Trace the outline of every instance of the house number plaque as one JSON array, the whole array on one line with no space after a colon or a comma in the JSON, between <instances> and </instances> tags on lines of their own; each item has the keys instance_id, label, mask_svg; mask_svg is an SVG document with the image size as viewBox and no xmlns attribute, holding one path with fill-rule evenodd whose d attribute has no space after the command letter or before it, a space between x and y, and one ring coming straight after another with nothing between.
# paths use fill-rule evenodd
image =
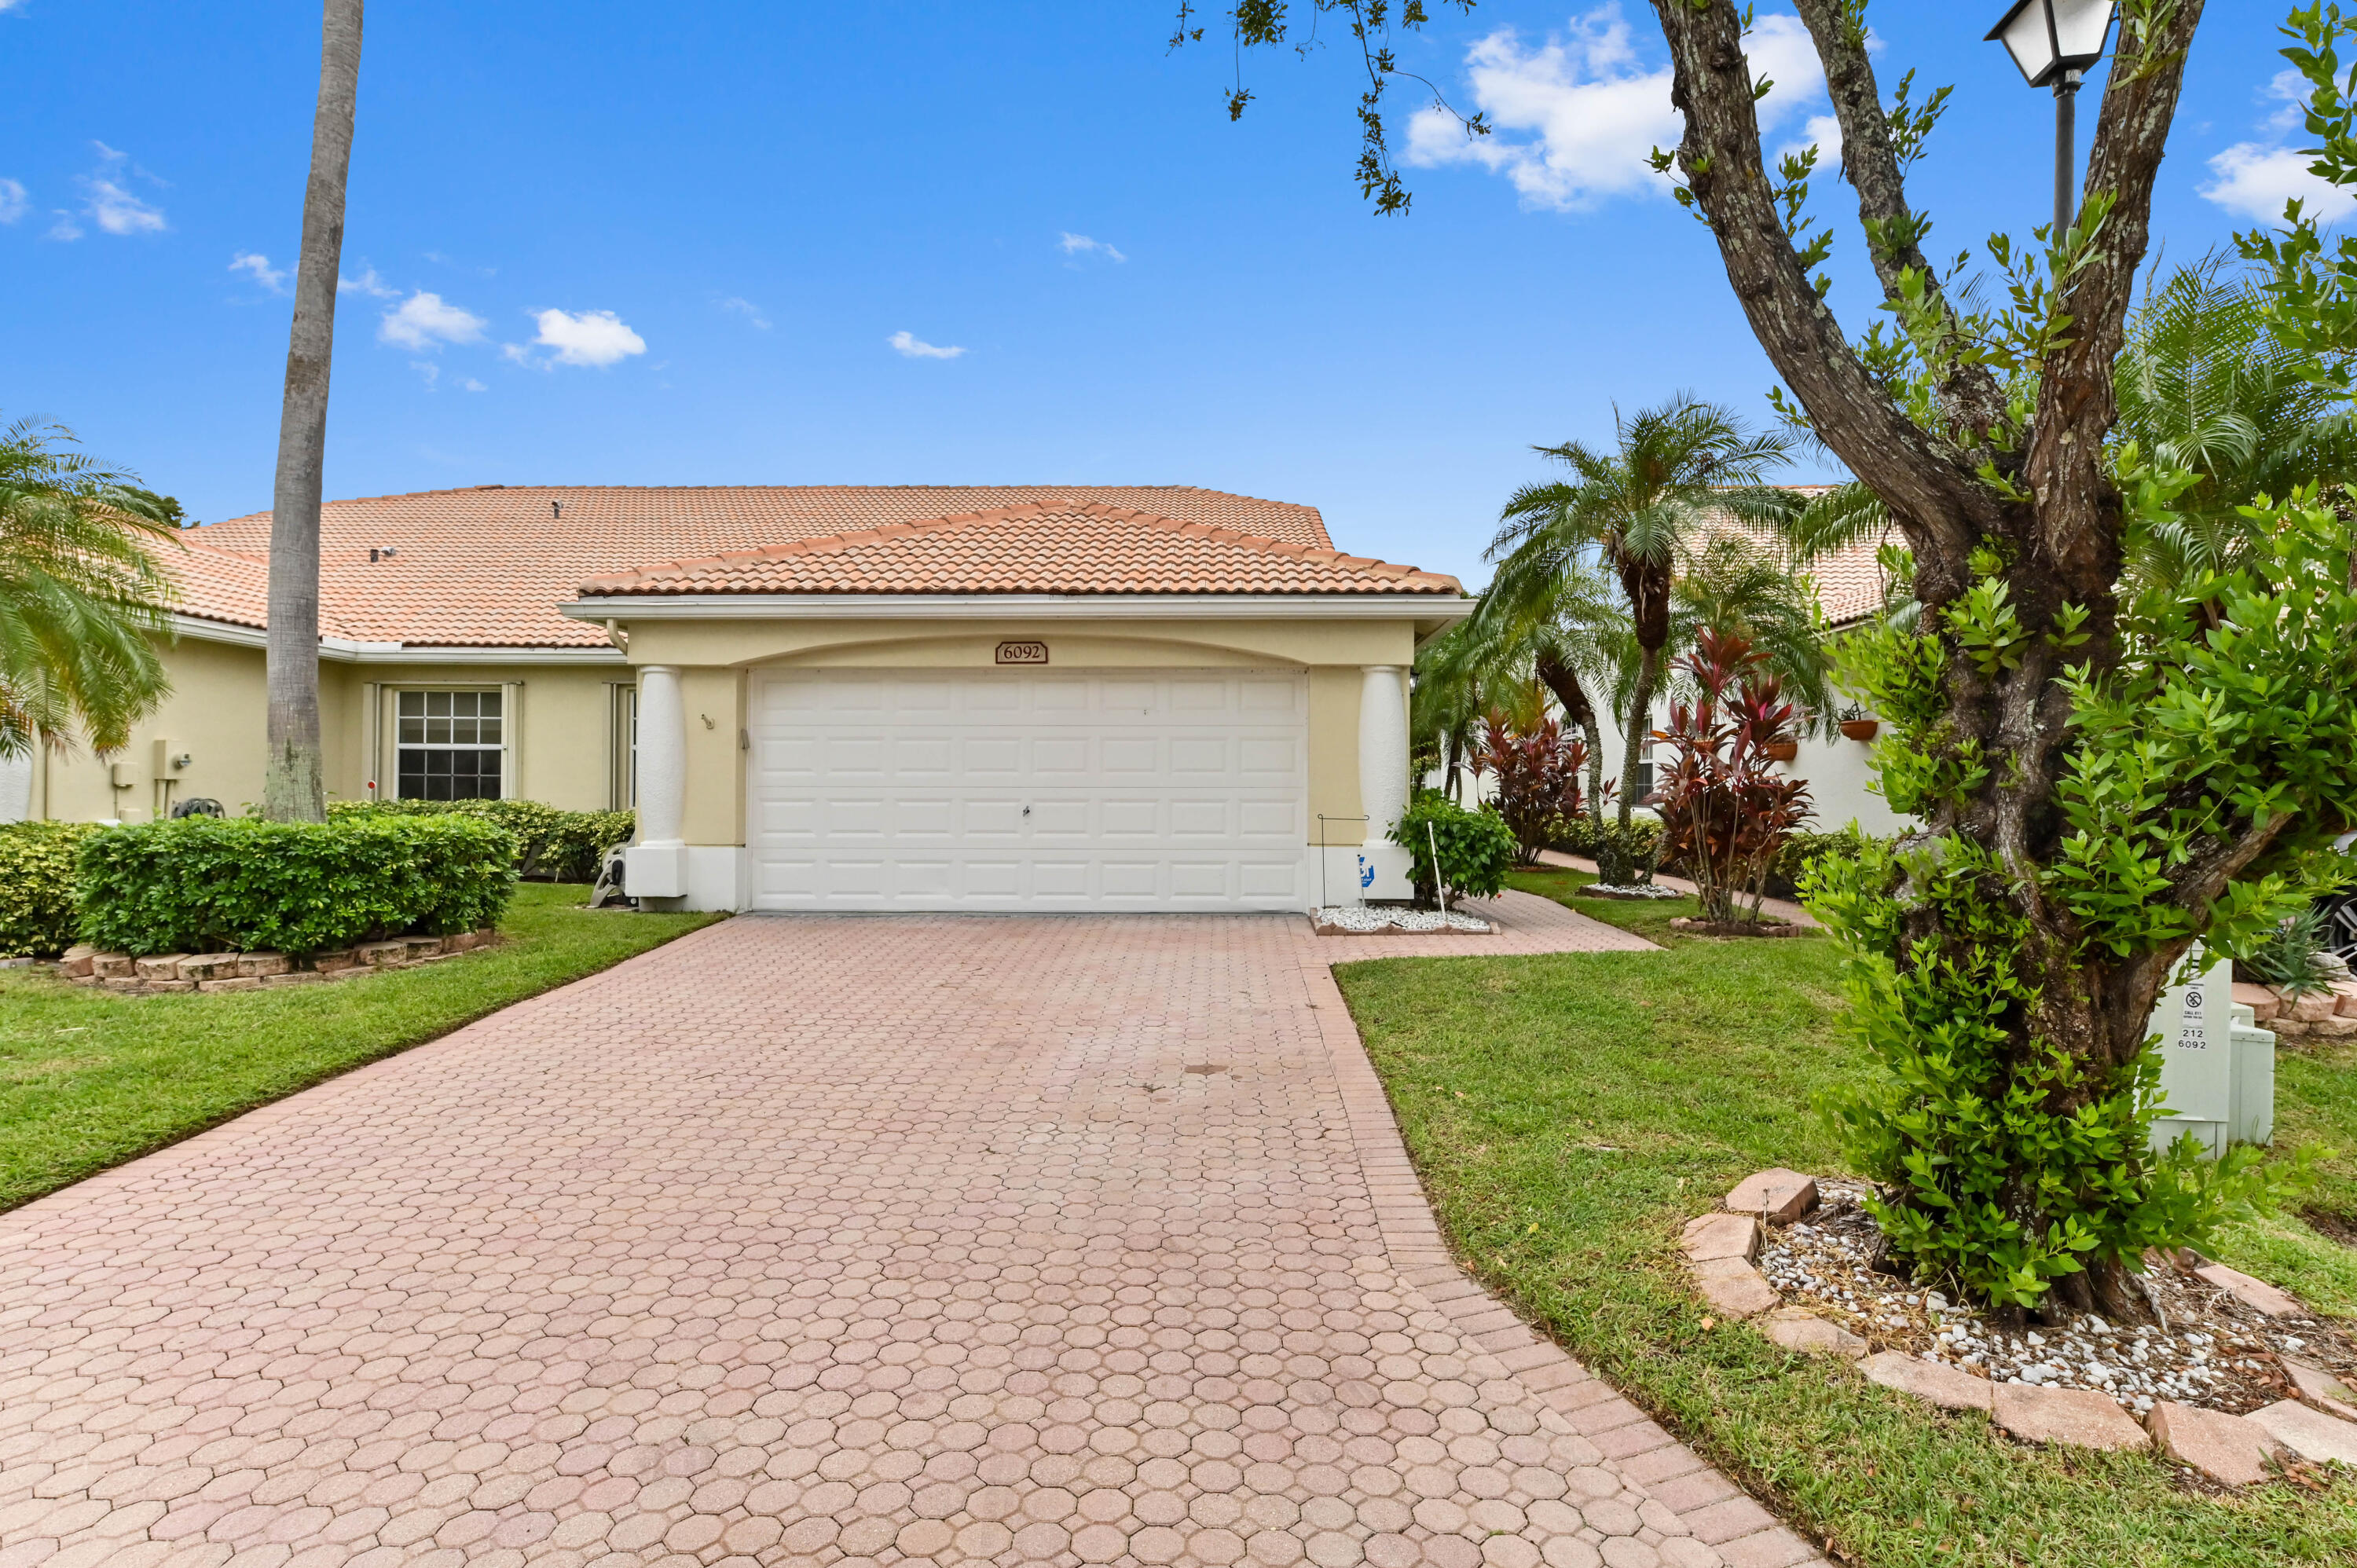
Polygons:
<instances>
[{"instance_id":1,"label":"house number plaque","mask_svg":"<svg viewBox=\"0 0 2357 1568\"><path fill-rule=\"evenodd\" d=\"M1047 665L1049 661L1049 647L1044 641L1002 641L996 646L996 663L1002 665Z\"/></svg>"}]
</instances>

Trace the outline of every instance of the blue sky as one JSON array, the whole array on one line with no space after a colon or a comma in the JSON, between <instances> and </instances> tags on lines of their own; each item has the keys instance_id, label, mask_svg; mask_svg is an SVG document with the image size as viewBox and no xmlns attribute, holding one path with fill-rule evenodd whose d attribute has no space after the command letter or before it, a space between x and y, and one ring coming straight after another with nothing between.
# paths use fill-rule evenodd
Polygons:
<instances>
[{"instance_id":1,"label":"blue sky","mask_svg":"<svg viewBox=\"0 0 2357 1568\"><path fill-rule=\"evenodd\" d=\"M1689 389L1757 412L1773 378L1739 317L1706 231L1631 166L1648 142L1674 140L1651 7L1488 1L1407 42L1402 62L1502 121L1476 158L1396 102L1415 206L1406 219L1373 218L1354 188L1353 59L1338 31L1306 59L1265 51L1242 68L1257 101L1238 125L1221 107L1234 65L1224 46L1168 51L1169 0L641 5L379 3L363 54L327 474L330 498L488 483L1186 482L1319 505L1343 547L1480 579L1497 506L1512 486L1548 472L1532 444L1609 437L1611 413ZM270 0L206 7L153 0L0 0L12 91L0 99L0 416L52 415L209 521L268 506L289 301L317 64L317 5ZM2050 204L2051 108L1981 36L2002 7L1882 2L1874 10L1885 89L1909 63L1956 95L1912 186L1943 252L2040 221ZM2286 188L2276 0L2211 0L2161 185L2155 227L2175 259L2219 246ZM1773 143L1803 142L1826 107L1799 63L1769 102ZM1846 270L1835 297L1856 331L1871 306ZM1762 4L1763 52L1791 43L1794 22ZM1839 222L1847 188L1821 177L1817 205ZM1835 257L1856 263L1854 221Z\"/></svg>"}]
</instances>

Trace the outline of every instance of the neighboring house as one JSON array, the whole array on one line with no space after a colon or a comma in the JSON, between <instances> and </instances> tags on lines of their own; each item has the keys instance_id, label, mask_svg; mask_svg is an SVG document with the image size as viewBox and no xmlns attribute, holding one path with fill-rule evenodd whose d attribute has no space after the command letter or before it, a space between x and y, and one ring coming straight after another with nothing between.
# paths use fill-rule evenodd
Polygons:
<instances>
[{"instance_id":1,"label":"neighboring house","mask_svg":"<svg viewBox=\"0 0 2357 1568\"><path fill-rule=\"evenodd\" d=\"M1362 817L1391 821L1406 796L1405 675L1417 646L1471 608L1454 578L1338 553L1316 509L1182 487L488 487L328 503L322 519L320 678L330 799L524 797L567 808L636 807L631 891L701 909L1297 909L1361 881L1372 893L1405 892L1400 852L1362 843ZM166 657L175 693L116 757L47 752L34 760L16 815L146 821L195 796L240 811L261 796L264 750L264 653L270 519L266 512L193 530L174 564L182 590ZM1318 843L1345 846L1330 866L1313 863Z\"/></svg>"}]
</instances>

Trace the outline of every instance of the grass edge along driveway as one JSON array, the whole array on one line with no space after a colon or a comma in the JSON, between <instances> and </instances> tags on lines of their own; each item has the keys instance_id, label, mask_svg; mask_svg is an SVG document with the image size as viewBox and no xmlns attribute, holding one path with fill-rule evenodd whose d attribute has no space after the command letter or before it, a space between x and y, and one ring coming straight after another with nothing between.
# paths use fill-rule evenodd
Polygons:
<instances>
[{"instance_id":1,"label":"grass edge along driveway","mask_svg":"<svg viewBox=\"0 0 2357 1568\"><path fill-rule=\"evenodd\" d=\"M1838 1170L1827 1131L1809 1109L1815 1091L1858 1064L1832 1025L1839 1002L1835 951L1824 937L1725 942L1670 936L1665 923L1692 901L1636 905L1577 897L1578 873L1518 874L1513 884L1663 942L1664 952L1376 961L1340 967L1339 979L1447 1236L1480 1282L1655 1413L1729 1476L1847 1561L1892 1568L1971 1563L2110 1568L2357 1563L2357 1481L2343 1477L2320 1495L2282 1482L2222 1499L2187 1489L2171 1467L2147 1455L2027 1449L1992 1433L1984 1416L1938 1413L1838 1368L1784 1354L1746 1326L1708 1322L1674 1262L1677 1229L1749 1171L1771 1164Z\"/></svg>"},{"instance_id":2,"label":"grass edge along driveway","mask_svg":"<svg viewBox=\"0 0 2357 1568\"><path fill-rule=\"evenodd\" d=\"M28 969L0 972L0 1210L8 1209L373 1060L427 1042L507 1006L590 974L724 918L718 915L602 912L583 908L584 886L520 884L494 947L425 966L343 982L253 992L128 997Z\"/></svg>"}]
</instances>

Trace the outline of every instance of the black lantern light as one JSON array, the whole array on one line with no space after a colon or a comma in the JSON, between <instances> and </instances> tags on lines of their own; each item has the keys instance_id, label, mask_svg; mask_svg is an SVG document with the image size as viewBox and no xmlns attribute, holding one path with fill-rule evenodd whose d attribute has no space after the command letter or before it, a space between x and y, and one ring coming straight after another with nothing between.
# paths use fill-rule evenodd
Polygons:
<instances>
[{"instance_id":1,"label":"black lantern light","mask_svg":"<svg viewBox=\"0 0 2357 1568\"><path fill-rule=\"evenodd\" d=\"M2018 0L1986 38L2002 42L2031 87L2052 87L2056 102L2057 143L2056 147L2055 234L2058 242L2072 220L2075 164L2074 101L2082 75L2104 55L2116 14L2116 0Z\"/></svg>"}]
</instances>

